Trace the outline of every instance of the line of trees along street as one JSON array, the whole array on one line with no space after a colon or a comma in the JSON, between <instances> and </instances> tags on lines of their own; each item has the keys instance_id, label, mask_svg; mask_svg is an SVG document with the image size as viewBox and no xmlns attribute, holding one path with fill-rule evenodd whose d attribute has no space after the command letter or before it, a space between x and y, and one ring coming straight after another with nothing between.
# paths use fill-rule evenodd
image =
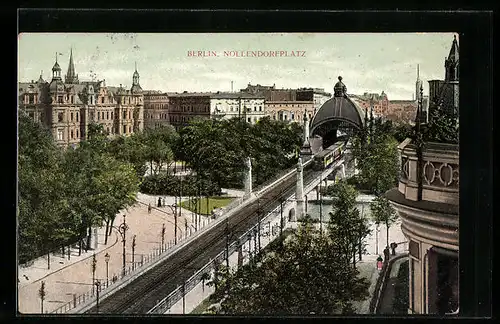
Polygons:
<instances>
[{"instance_id":1,"label":"line of trees along street","mask_svg":"<svg viewBox=\"0 0 500 324\"><path fill-rule=\"evenodd\" d=\"M60 248L64 251L64 246L80 241L80 253L83 246L89 248L92 233L91 228L105 224L111 227L117 212L134 203L139 183L136 172L131 164L115 159L107 150L108 141L101 125L91 124L88 131L89 139L76 148L60 149L54 142L50 131L23 114L19 115L18 202L18 251L19 263L24 263L32 259Z\"/></svg>"},{"instance_id":2,"label":"line of trees along street","mask_svg":"<svg viewBox=\"0 0 500 324\"><path fill-rule=\"evenodd\" d=\"M293 166L297 159L292 155L301 144L302 127L295 123L287 123L266 118L252 125L238 119L226 120L195 120L178 132L170 125L135 133L129 136L108 137L102 125L89 124L87 138L75 148L60 149L55 143L49 130L24 114L19 115L19 232L19 263L25 262L59 248L64 252L64 246L80 241L80 254L82 246L89 247L93 227L106 225L106 240L112 229L117 213L125 207L133 205L138 191L158 195L172 195L188 197L210 196L220 194L222 187L241 188L246 170L245 159L250 156L252 160L254 183L258 185L273 176L281 170ZM193 170L191 175L180 177L171 174L172 164L181 159ZM145 174L149 167L152 175Z\"/></svg>"}]
</instances>

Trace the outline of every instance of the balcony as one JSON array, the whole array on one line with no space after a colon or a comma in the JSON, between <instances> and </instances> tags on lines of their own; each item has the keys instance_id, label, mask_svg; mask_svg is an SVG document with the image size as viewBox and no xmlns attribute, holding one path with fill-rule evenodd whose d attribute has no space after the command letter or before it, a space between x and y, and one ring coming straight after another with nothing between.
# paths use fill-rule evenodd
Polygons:
<instances>
[{"instance_id":1,"label":"balcony","mask_svg":"<svg viewBox=\"0 0 500 324\"><path fill-rule=\"evenodd\" d=\"M385 194L402 218L402 229L405 235L422 242L427 242L433 245L452 250L458 250L458 234L459 220L458 216L459 202L459 145L428 142L425 143L422 151L421 174L422 184L420 190L417 175L418 168L417 147L408 138L399 145L401 169L398 187L390 190ZM421 189L421 199L417 198Z\"/></svg>"}]
</instances>

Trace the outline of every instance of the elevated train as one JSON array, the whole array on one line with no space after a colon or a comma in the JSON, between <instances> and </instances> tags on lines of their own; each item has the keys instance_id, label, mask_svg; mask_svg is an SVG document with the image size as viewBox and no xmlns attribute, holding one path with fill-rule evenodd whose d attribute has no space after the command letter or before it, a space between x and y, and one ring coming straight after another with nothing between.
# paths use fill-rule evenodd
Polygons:
<instances>
[{"instance_id":1,"label":"elevated train","mask_svg":"<svg viewBox=\"0 0 500 324\"><path fill-rule=\"evenodd\" d=\"M320 152L314 156L313 169L319 171L327 168L335 162L341 158L345 150L346 144L343 140L342 142L338 142L332 145Z\"/></svg>"}]
</instances>

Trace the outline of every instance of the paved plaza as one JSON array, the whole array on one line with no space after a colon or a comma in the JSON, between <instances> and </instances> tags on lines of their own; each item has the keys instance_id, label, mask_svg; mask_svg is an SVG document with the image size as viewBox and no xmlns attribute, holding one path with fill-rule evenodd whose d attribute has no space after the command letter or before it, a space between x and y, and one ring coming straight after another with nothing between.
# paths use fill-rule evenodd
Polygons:
<instances>
[{"instance_id":1,"label":"paved plaza","mask_svg":"<svg viewBox=\"0 0 500 324\"><path fill-rule=\"evenodd\" d=\"M123 247L121 235L114 229L105 246L104 241L105 227L98 229L98 242L96 250L82 251L82 255L78 257L78 248L72 248L70 260L67 255L63 257L60 252L50 253L50 271L48 268L47 255L34 260L33 264L26 268L18 267L18 304L20 313L41 313L41 301L38 293L41 286L41 281L45 282L46 297L44 303L44 313L50 313L62 305L72 301L74 295L78 296L92 290L92 257L95 253L97 262L96 267L95 278L101 281L107 281L105 256L107 252L110 256L108 267L108 279L111 280L115 275L119 278L122 270L123 258ZM126 234L126 263L127 267L132 265L132 238L136 234L136 243L133 260L137 263L141 261L142 255L148 255L160 248L162 227L165 223L165 243L174 241L174 216L172 211L169 207L153 208L151 214L148 214L148 203L155 207L158 197L139 194L137 204L118 214L114 224L117 228L123 220L123 215L126 215L126 222L129 228ZM178 213L183 216L178 217L178 240L185 235L185 219L194 234L193 213L184 209ZM161 197L166 199L166 204L171 206L174 202L174 197ZM208 219L202 216L202 223L208 224Z\"/></svg>"}]
</instances>

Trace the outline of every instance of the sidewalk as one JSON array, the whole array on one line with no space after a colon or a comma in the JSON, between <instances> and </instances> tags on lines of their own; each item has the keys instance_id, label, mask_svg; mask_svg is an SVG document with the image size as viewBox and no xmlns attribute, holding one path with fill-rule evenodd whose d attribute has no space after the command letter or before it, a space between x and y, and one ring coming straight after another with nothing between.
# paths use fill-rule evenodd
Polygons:
<instances>
[{"instance_id":1,"label":"sidewalk","mask_svg":"<svg viewBox=\"0 0 500 324\"><path fill-rule=\"evenodd\" d=\"M46 297L44 303L44 311L49 313L66 303L73 301L73 295L79 296L92 290L92 257L95 252L97 262L95 276L96 280L106 281L107 277L104 256L107 252L110 256L108 267L108 277L109 281L115 275L120 278L123 264L123 248L121 235L115 229L104 246L104 227L98 230L98 246L96 250L82 251L82 255L78 257L78 249L71 249L71 260L67 260L67 254L64 258L59 254L51 254L51 263L50 270L47 269L47 259L46 255L35 260L33 265L26 268L18 268L18 295L19 313L41 313L41 300L38 293L41 286L41 281L45 282ZM129 228L126 233L126 267L132 266L132 246L133 236L136 235L136 244L134 254L135 263L141 262L141 256L149 254L160 247L162 227L165 223L164 243L174 240L174 216L169 207L154 208L149 215L146 206L150 203L154 207L153 202L159 197L138 194L138 203L126 210L120 212L115 220L114 227L119 226L123 221L123 215L126 214L126 222ZM192 212L182 209L182 216L178 216L178 240L185 235L185 219L195 233L191 219ZM173 203L175 197L166 197L167 204ZM207 221L204 216L201 221Z\"/></svg>"},{"instance_id":2,"label":"sidewalk","mask_svg":"<svg viewBox=\"0 0 500 324\"><path fill-rule=\"evenodd\" d=\"M380 305L378 314L397 314L397 312L394 308L395 295L395 288L398 281L398 274L401 264L405 262L408 259L404 257L397 260L392 264L385 288L381 295Z\"/></svg>"}]
</instances>

